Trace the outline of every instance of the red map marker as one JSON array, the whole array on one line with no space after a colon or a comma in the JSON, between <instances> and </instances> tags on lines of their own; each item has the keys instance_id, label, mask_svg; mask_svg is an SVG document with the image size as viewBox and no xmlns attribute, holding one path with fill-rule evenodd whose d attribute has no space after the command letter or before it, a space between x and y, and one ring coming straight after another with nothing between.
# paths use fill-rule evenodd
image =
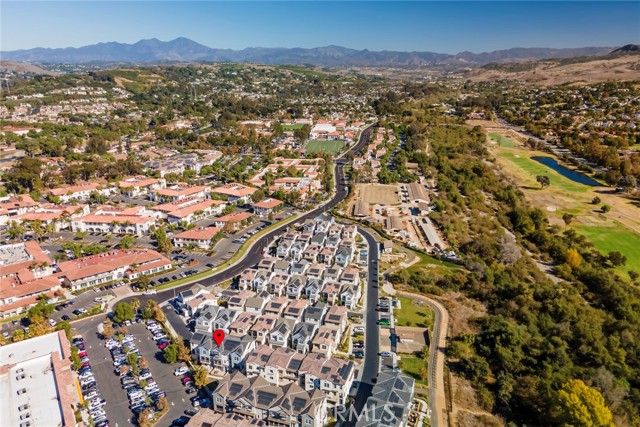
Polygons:
<instances>
[{"instance_id":1,"label":"red map marker","mask_svg":"<svg viewBox=\"0 0 640 427\"><path fill-rule=\"evenodd\" d=\"M218 329L213 332L213 339L219 348L221 344L224 339L225 335L225 332L222 330Z\"/></svg>"}]
</instances>

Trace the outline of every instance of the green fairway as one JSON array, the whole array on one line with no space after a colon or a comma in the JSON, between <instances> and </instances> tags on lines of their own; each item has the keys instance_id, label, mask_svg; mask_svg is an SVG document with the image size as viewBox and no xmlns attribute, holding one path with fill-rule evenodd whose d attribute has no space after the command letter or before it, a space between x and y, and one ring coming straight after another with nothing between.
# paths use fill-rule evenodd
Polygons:
<instances>
[{"instance_id":1,"label":"green fairway","mask_svg":"<svg viewBox=\"0 0 640 427\"><path fill-rule=\"evenodd\" d=\"M405 356L403 355L399 363L399 366L403 373L411 377L416 380L416 384L427 385L426 381L422 379L421 371L424 369L426 371L428 367L427 361L421 358Z\"/></svg>"},{"instance_id":2,"label":"green fairway","mask_svg":"<svg viewBox=\"0 0 640 427\"><path fill-rule=\"evenodd\" d=\"M394 311L395 320L396 326L411 326L428 328L432 327L434 320L434 314L427 304L421 301L405 297L398 297L401 303L401 309Z\"/></svg>"},{"instance_id":3,"label":"green fairway","mask_svg":"<svg viewBox=\"0 0 640 427\"><path fill-rule=\"evenodd\" d=\"M306 148L306 152L328 152L333 154L337 154L341 152L345 145L344 141L338 140L312 140L307 143Z\"/></svg>"},{"instance_id":4,"label":"green fairway","mask_svg":"<svg viewBox=\"0 0 640 427\"><path fill-rule=\"evenodd\" d=\"M510 148L516 147L517 144L516 144L514 140L508 137L499 134L493 133L489 133L489 136L493 141L497 142L500 146Z\"/></svg>"},{"instance_id":5,"label":"green fairway","mask_svg":"<svg viewBox=\"0 0 640 427\"><path fill-rule=\"evenodd\" d=\"M625 272L629 270L640 272L640 235L624 228L610 227L586 226L578 226L574 228L580 233L587 237L602 254L606 256L610 252L617 251L627 257L627 261L626 265L619 268L619 270Z\"/></svg>"},{"instance_id":6,"label":"green fairway","mask_svg":"<svg viewBox=\"0 0 640 427\"><path fill-rule=\"evenodd\" d=\"M501 157L508 160L517 166L528 175L528 179L534 187L539 185L536 181L536 176L543 175L549 176L550 180L550 189L560 189L569 192L585 192L589 190L589 186L577 183L563 176L552 169L536 161L531 159L525 155L514 154L511 150L506 150L500 153Z\"/></svg>"}]
</instances>

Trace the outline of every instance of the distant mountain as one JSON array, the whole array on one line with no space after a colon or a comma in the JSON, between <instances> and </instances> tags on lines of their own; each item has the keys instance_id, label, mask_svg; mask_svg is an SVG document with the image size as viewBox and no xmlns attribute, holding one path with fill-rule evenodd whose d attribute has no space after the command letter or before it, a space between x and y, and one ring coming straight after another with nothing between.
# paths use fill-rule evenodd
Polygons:
<instances>
[{"instance_id":1,"label":"distant mountain","mask_svg":"<svg viewBox=\"0 0 640 427\"><path fill-rule=\"evenodd\" d=\"M612 55L617 54L635 53L640 52L640 45L636 44L629 44L624 46L623 46L611 52Z\"/></svg>"},{"instance_id":2,"label":"distant mountain","mask_svg":"<svg viewBox=\"0 0 640 427\"><path fill-rule=\"evenodd\" d=\"M494 62L515 62L548 58L565 58L577 56L603 55L612 51L612 47L590 47L574 49L530 48L517 48L481 53L463 52L456 55L428 52L411 52L356 50L337 46L331 46L312 48L247 48L242 50L214 49L182 37L166 42L155 39L142 40L133 44L113 42L103 43L75 48L63 48L55 49L45 48L0 52L0 56L5 60L45 63L129 62L134 63L207 61L214 62L253 62L269 64L307 64L323 66L395 66L408 67L425 66L441 64L474 66Z\"/></svg>"}]
</instances>

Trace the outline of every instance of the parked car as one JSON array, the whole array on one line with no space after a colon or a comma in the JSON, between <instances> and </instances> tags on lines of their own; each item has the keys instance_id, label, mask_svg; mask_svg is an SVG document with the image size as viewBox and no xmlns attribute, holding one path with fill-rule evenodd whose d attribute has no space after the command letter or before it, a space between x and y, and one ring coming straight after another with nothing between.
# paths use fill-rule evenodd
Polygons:
<instances>
[{"instance_id":1,"label":"parked car","mask_svg":"<svg viewBox=\"0 0 640 427\"><path fill-rule=\"evenodd\" d=\"M188 371L189 373L189 368L186 366L180 366L175 369L173 374L175 375L173 376L179 376L187 373Z\"/></svg>"}]
</instances>

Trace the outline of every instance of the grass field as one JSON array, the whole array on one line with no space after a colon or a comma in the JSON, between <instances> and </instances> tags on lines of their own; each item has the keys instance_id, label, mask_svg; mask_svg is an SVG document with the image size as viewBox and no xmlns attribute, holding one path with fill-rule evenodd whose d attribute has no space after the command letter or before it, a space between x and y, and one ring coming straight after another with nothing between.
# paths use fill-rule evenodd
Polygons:
<instances>
[{"instance_id":1,"label":"grass field","mask_svg":"<svg viewBox=\"0 0 640 427\"><path fill-rule=\"evenodd\" d=\"M627 257L627 264L619 269L623 271L633 270L640 273L640 235L632 232L625 228L619 227L576 226L576 231L585 236L592 242L597 249L605 255L613 251L618 251Z\"/></svg>"},{"instance_id":2,"label":"grass field","mask_svg":"<svg viewBox=\"0 0 640 427\"><path fill-rule=\"evenodd\" d=\"M627 257L627 265L618 268L619 273L625 274L630 269L640 272L640 249L640 209L629 200L623 197L603 191L601 187L592 187L572 181L544 165L529 158L533 156L550 154L515 148L495 147L492 150L505 173L514 178L530 202L535 206L545 211L551 223L563 226L562 215L568 213L574 215L575 219L571 227L588 238L601 253L606 254L611 251L618 251ZM591 202L592 198L598 196L602 201L600 205L605 204L612 206L612 211L603 215ZM546 175L550 177L550 187L541 190L534 178L538 175Z\"/></svg>"},{"instance_id":3,"label":"grass field","mask_svg":"<svg viewBox=\"0 0 640 427\"><path fill-rule=\"evenodd\" d=\"M496 142L502 147L512 148L517 146L517 145L514 140L510 138L503 135L494 133L490 133L489 136L492 140Z\"/></svg>"},{"instance_id":4,"label":"grass field","mask_svg":"<svg viewBox=\"0 0 640 427\"><path fill-rule=\"evenodd\" d=\"M503 151L502 157L517 166L527 174L527 179L530 186L537 187L539 188L539 184L535 181L538 175L545 175L550 177L550 188L556 187L568 192L586 192L590 187L575 182L567 178L550 168L532 159L525 155L518 154L511 152Z\"/></svg>"},{"instance_id":5,"label":"grass field","mask_svg":"<svg viewBox=\"0 0 640 427\"><path fill-rule=\"evenodd\" d=\"M450 274L456 271L462 271L461 267L453 263L443 261L425 254L413 251L421 260L408 268L409 273L415 272L419 272L426 270L431 273L435 273L443 275Z\"/></svg>"},{"instance_id":6,"label":"grass field","mask_svg":"<svg viewBox=\"0 0 640 427\"><path fill-rule=\"evenodd\" d=\"M426 328L431 328L434 321L434 313L426 304L406 297L398 297L401 303L401 309L394 311L395 321L397 326L414 326Z\"/></svg>"},{"instance_id":7,"label":"grass field","mask_svg":"<svg viewBox=\"0 0 640 427\"><path fill-rule=\"evenodd\" d=\"M341 152L345 145L344 141L336 140L331 140L327 141L323 140L312 140L307 143L305 148L307 152L327 152L331 153L335 155Z\"/></svg>"},{"instance_id":8,"label":"grass field","mask_svg":"<svg viewBox=\"0 0 640 427\"><path fill-rule=\"evenodd\" d=\"M288 124L286 125L282 125L283 130L293 130L300 129L305 125L301 124Z\"/></svg>"},{"instance_id":9,"label":"grass field","mask_svg":"<svg viewBox=\"0 0 640 427\"><path fill-rule=\"evenodd\" d=\"M399 365L400 369L407 375L415 379L417 384L423 385L427 385L426 381L422 379L422 377L420 373L422 369L427 369L428 367L427 361L421 358L405 356L402 356Z\"/></svg>"}]
</instances>

